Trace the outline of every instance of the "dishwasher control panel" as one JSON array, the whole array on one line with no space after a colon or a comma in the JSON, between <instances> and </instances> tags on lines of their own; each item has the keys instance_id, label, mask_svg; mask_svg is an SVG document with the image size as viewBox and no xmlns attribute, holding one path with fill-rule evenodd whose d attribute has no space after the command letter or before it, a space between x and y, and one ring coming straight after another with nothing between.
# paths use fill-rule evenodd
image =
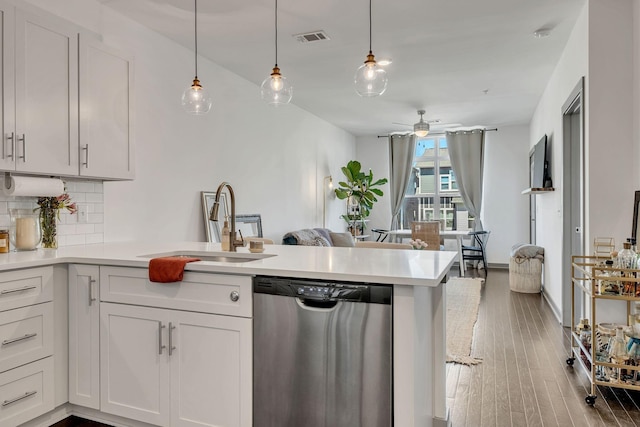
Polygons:
<instances>
[{"instance_id":1,"label":"dishwasher control panel","mask_svg":"<svg viewBox=\"0 0 640 427\"><path fill-rule=\"evenodd\" d=\"M344 301L354 302L391 304L392 287L389 285L377 285L371 284L298 279L277 277L258 276L254 278L254 293L263 294L269 294L290 297L295 297L301 300L332 301Z\"/></svg>"}]
</instances>

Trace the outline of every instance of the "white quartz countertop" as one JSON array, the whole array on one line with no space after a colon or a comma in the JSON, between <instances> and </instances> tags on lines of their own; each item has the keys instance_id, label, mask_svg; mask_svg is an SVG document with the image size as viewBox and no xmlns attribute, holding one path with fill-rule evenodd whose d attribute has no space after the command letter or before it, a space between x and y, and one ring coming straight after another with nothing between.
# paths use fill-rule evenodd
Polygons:
<instances>
[{"instance_id":1,"label":"white quartz countertop","mask_svg":"<svg viewBox=\"0 0 640 427\"><path fill-rule=\"evenodd\" d=\"M187 264L185 271L212 272L247 275L262 275L393 284L425 286L437 286L448 272L458 252L362 248L289 246L285 245L265 245L264 255L275 255L269 257L240 263L201 261ZM138 267L147 268L151 257L176 253L187 255L192 253L201 254L207 251L211 255L225 255L229 252L221 252L219 243L185 242L180 243L166 242L122 242L64 247L56 250L39 249L34 251L0 254L0 271L64 263L74 263ZM238 256L250 256L247 247L238 249Z\"/></svg>"}]
</instances>

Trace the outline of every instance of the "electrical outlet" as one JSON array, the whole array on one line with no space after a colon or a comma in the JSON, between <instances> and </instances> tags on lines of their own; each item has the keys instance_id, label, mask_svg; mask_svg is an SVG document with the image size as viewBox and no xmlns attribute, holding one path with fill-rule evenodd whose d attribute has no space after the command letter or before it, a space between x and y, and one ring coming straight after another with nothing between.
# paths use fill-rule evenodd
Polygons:
<instances>
[{"instance_id":1,"label":"electrical outlet","mask_svg":"<svg viewBox=\"0 0 640 427\"><path fill-rule=\"evenodd\" d=\"M78 204L77 207L77 213L76 211L77 218L77 222L80 223L87 223L88 221L88 205L84 204Z\"/></svg>"}]
</instances>

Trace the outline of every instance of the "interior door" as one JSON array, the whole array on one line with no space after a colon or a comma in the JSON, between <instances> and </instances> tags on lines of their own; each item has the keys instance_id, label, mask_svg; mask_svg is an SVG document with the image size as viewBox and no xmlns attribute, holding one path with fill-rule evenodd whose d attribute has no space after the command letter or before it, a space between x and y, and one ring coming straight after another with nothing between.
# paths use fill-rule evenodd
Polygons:
<instances>
[{"instance_id":1,"label":"interior door","mask_svg":"<svg viewBox=\"0 0 640 427\"><path fill-rule=\"evenodd\" d=\"M567 284L571 283L571 257L574 253L578 255L587 253L584 238L584 84L584 78L582 78L563 106L563 226L562 273L563 283ZM562 303L562 311L563 325L568 326L572 325L571 312L571 286L563 286ZM585 317L587 306L582 292L577 291L574 296L576 316Z\"/></svg>"}]
</instances>

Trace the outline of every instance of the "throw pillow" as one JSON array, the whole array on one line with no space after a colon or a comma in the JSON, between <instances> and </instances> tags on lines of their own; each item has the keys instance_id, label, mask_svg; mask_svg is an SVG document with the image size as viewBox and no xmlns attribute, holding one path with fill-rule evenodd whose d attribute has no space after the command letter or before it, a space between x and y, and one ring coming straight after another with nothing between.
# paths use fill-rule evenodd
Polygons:
<instances>
[{"instance_id":1,"label":"throw pillow","mask_svg":"<svg viewBox=\"0 0 640 427\"><path fill-rule=\"evenodd\" d=\"M339 233L333 232L329 232L333 245L333 246L340 247L355 247L355 241L352 235L348 232Z\"/></svg>"}]
</instances>

